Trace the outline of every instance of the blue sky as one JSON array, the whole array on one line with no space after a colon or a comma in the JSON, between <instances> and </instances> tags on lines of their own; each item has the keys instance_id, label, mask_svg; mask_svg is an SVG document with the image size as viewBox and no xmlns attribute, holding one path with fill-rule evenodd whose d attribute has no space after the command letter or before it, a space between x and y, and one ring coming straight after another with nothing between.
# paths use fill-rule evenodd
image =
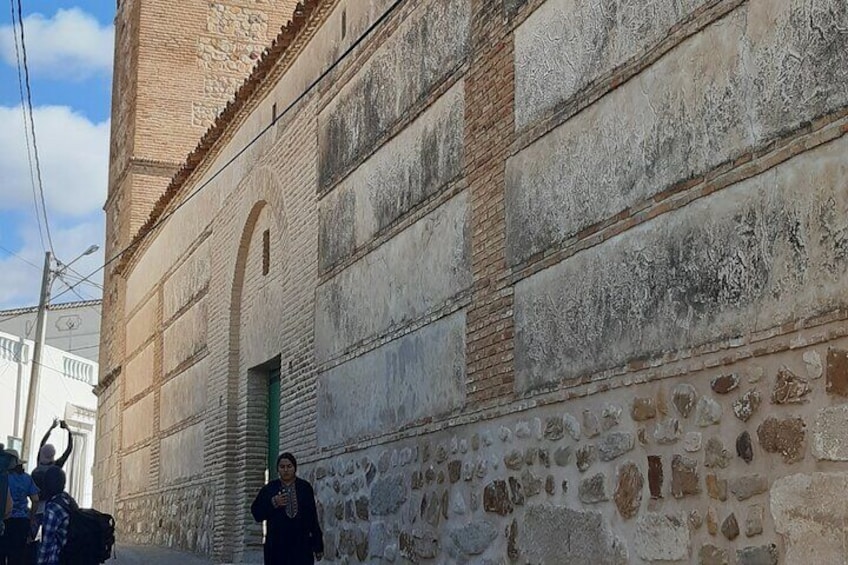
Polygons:
<instances>
[{"instance_id":1,"label":"blue sky","mask_svg":"<svg viewBox=\"0 0 848 565\"><path fill-rule=\"evenodd\" d=\"M113 37L114 0L78 0L74 2L57 0L22 1L26 45L36 132L49 224L56 253L60 260L70 261L91 244L101 245L100 251L75 263L74 269L85 276L103 263L104 204L106 196ZM27 157L27 146L19 86L9 4L0 11L0 309L37 304L44 252L36 220L32 182ZM99 288L85 284L77 288L83 298L100 297ZM53 294L57 295L67 288L61 280L53 285ZM57 301L78 300L79 296L67 292ZM94 278L99 284L103 277L99 274Z\"/></svg>"}]
</instances>

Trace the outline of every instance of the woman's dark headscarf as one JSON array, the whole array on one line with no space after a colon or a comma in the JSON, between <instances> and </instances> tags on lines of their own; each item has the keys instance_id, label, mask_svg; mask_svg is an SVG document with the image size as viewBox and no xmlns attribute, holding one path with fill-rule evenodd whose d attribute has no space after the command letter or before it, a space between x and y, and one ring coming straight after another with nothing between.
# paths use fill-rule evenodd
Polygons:
<instances>
[{"instance_id":1,"label":"woman's dark headscarf","mask_svg":"<svg viewBox=\"0 0 848 565\"><path fill-rule=\"evenodd\" d=\"M54 496L64 491L66 483L66 475L62 469L51 465L45 472L43 483L43 488L41 494L41 498L44 500L49 500Z\"/></svg>"},{"instance_id":2,"label":"woman's dark headscarf","mask_svg":"<svg viewBox=\"0 0 848 565\"><path fill-rule=\"evenodd\" d=\"M294 467L295 473L297 470L297 463L294 455L288 452L284 452L278 456L277 463L278 468L282 459L286 459L290 461Z\"/></svg>"}]
</instances>

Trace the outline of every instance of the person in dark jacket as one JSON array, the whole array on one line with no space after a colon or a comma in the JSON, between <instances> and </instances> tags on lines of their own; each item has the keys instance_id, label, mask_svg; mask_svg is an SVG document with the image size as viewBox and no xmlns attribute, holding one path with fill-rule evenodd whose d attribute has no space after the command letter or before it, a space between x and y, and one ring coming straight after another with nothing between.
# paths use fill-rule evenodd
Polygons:
<instances>
[{"instance_id":1,"label":"person in dark jacket","mask_svg":"<svg viewBox=\"0 0 848 565\"><path fill-rule=\"evenodd\" d=\"M296 477L297 462L293 454L285 452L277 458L277 468L280 478L271 481L260 490L251 507L251 511L256 522L267 521L267 526L264 553L264 565L310 565L323 558L323 535L318 519L313 487L309 482Z\"/></svg>"}]
</instances>

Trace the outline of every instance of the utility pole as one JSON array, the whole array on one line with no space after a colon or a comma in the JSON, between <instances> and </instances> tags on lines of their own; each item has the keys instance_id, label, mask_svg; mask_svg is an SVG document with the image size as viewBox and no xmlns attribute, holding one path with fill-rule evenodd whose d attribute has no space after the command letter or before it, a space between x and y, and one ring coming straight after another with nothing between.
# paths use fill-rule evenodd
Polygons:
<instances>
[{"instance_id":1,"label":"utility pole","mask_svg":"<svg viewBox=\"0 0 848 565\"><path fill-rule=\"evenodd\" d=\"M52 284L52 252L46 251L41 290L38 310L34 350L32 361L30 385L29 387L24 426L24 435L21 450L21 458L28 458L34 431L40 376L42 364L41 354L45 339L46 328L45 317L50 298L50 288Z\"/></svg>"}]
</instances>

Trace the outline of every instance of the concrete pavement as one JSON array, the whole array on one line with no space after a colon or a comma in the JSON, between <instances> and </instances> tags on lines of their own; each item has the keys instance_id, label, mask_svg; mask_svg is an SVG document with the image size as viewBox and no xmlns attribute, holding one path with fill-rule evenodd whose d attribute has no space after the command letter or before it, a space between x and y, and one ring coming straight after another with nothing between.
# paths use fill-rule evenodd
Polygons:
<instances>
[{"instance_id":1,"label":"concrete pavement","mask_svg":"<svg viewBox=\"0 0 848 565\"><path fill-rule=\"evenodd\" d=\"M213 561L198 556L193 554L157 547L149 546L117 546L115 552L115 557L107 562L107 564L124 565L148 565L152 564L163 565L212 565Z\"/></svg>"}]
</instances>

